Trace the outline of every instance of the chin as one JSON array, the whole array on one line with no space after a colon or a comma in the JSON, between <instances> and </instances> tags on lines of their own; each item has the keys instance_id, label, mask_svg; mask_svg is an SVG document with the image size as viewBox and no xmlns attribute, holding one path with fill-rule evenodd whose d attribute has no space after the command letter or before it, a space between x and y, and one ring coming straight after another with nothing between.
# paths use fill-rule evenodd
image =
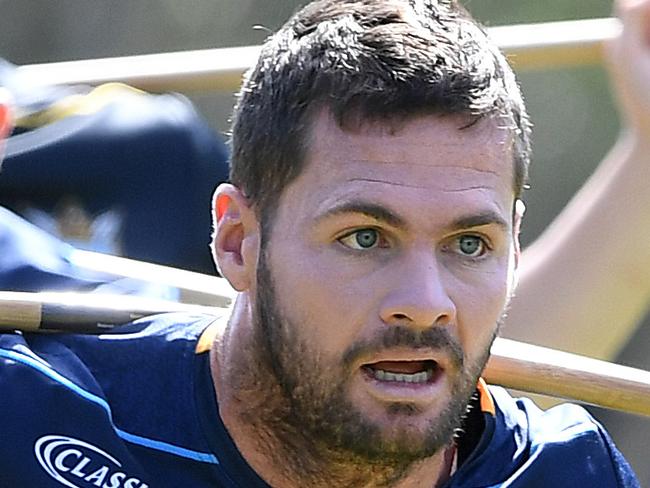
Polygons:
<instances>
[{"instance_id":1,"label":"chin","mask_svg":"<svg viewBox=\"0 0 650 488\"><path fill-rule=\"evenodd\" d=\"M369 417L367 409L357 410L360 421L358 425L361 429L357 430L355 439L346 439L344 445L354 453L368 459L410 463L430 457L448 446L452 440L456 429L460 424L462 415L457 415L447 407L440 411L423 410L415 404L398 402L382 406L382 412Z\"/></svg>"}]
</instances>

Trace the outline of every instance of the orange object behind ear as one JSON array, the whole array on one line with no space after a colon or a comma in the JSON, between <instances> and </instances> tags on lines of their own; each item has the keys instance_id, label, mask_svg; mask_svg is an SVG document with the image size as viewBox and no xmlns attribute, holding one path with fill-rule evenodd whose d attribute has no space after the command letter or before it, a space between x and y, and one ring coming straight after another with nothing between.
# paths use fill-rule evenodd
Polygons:
<instances>
[{"instance_id":1,"label":"orange object behind ear","mask_svg":"<svg viewBox=\"0 0 650 488\"><path fill-rule=\"evenodd\" d=\"M227 210L230 202L230 197L222 194L218 196L216 200L216 204L217 222L220 221Z\"/></svg>"},{"instance_id":2,"label":"orange object behind ear","mask_svg":"<svg viewBox=\"0 0 650 488\"><path fill-rule=\"evenodd\" d=\"M0 100L0 139L5 138L9 133L11 129L12 125L11 118L10 109L8 105L4 104Z\"/></svg>"}]
</instances>

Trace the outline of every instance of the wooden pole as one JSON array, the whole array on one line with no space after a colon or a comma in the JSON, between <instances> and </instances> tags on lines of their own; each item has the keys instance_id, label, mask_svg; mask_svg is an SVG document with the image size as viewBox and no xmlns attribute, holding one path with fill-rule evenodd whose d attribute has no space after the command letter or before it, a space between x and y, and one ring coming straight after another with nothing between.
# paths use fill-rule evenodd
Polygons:
<instances>
[{"instance_id":1,"label":"wooden pole","mask_svg":"<svg viewBox=\"0 0 650 488\"><path fill-rule=\"evenodd\" d=\"M27 65L17 68L20 73L46 84L85 84L96 85L108 82L121 82L153 92L172 91L236 91L239 87L244 72L253 65L260 51L260 46L212 49L86 60ZM602 59L603 44L617 35L620 30L619 20L612 18L502 26L489 28L488 33L502 50L506 53L517 70L546 69L569 66L600 63Z\"/></svg>"},{"instance_id":2,"label":"wooden pole","mask_svg":"<svg viewBox=\"0 0 650 488\"><path fill-rule=\"evenodd\" d=\"M27 332L39 332L43 331L58 332L102 333L143 317L159 313L176 312L201 313L214 314L222 309L140 297L131 295L119 295L66 292L45 292L39 293L0 291L0 330L21 330Z\"/></svg>"},{"instance_id":3,"label":"wooden pole","mask_svg":"<svg viewBox=\"0 0 650 488\"><path fill-rule=\"evenodd\" d=\"M487 382L531 393L536 393L642 415L650 416L650 372L595 359L511 340L498 338L493 345L490 358L483 375Z\"/></svg>"},{"instance_id":4,"label":"wooden pole","mask_svg":"<svg viewBox=\"0 0 650 488\"><path fill-rule=\"evenodd\" d=\"M487 382L523 391L557 397L642 415L650 416L650 372L519 342L498 338L492 348L492 354L483 375ZM223 312L224 308L206 307L170 302L149 300L133 296L105 296L97 294L0 292L0 328L5 330L86 332L101 333L130 321L150 314L174 311L183 311L214 314Z\"/></svg>"}]
</instances>

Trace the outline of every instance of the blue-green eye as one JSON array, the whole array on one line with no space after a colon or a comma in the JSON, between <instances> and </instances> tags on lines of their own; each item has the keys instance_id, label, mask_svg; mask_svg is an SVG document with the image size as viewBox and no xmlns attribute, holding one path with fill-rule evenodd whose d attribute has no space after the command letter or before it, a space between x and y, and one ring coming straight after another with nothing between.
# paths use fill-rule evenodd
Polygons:
<instances>
[{"instance_id":1,"label":"blue-green eye","mask_svg":"<svg viewBox=\"0 0 650 488\"><path fill-rule=\"evenodd\" d=\"M484 240L478 236L468 235L463 235L458 238L458 248L461 253L467 256L472 257L478 257L484 254L486 250L486 246Z\"/></svg>"},{"instance_id":2,"label":"blue-green eye","mask_svg":"<svg viewBox=\"0 0 650 488\"><path fill-rule=\"evenodd\" d=\"M377 246L380 240L380 236L378 231L374 229L360 229L349 234L339 239L340 242L346 246L351 248L360 250L373 248Z\"/></svg>"}]
</instances>

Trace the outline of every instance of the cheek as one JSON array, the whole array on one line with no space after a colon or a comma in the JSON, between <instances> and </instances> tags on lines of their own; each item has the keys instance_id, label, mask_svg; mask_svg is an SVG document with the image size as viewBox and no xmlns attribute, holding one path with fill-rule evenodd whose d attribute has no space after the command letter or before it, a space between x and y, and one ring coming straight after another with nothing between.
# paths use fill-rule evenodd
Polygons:
<instances>
[{"instance_id":1,"label":"cheek","mask_svg":"<svg viewBox=\"0 0 650 488\"><path fill-rule=\"evenodd\" d=\"M506 305L508 293L508 271L504 267L503 271L486 275L480 281L458 287L457 291L452 298L456 304L458 333L462 345L468 355L473 356L483 351L492 337Z\"/></svg>"},{"instance_id":2,"label":"cheek","mask_svg":"<svg viewBox=\"0 0 650 488\"><path fill-rule=\"evenodd\" d=\"M272 267L279 305L283 314L294 323L299 324L301 339L323 354L339 356L358 338L360 331L368 321L372 301L368 286L363 286L365 280L355 277L340 263L331 263L326 254L310 250L292 248L291 252L284 252L272 257Z\"/></svg>"}]
</instances>

